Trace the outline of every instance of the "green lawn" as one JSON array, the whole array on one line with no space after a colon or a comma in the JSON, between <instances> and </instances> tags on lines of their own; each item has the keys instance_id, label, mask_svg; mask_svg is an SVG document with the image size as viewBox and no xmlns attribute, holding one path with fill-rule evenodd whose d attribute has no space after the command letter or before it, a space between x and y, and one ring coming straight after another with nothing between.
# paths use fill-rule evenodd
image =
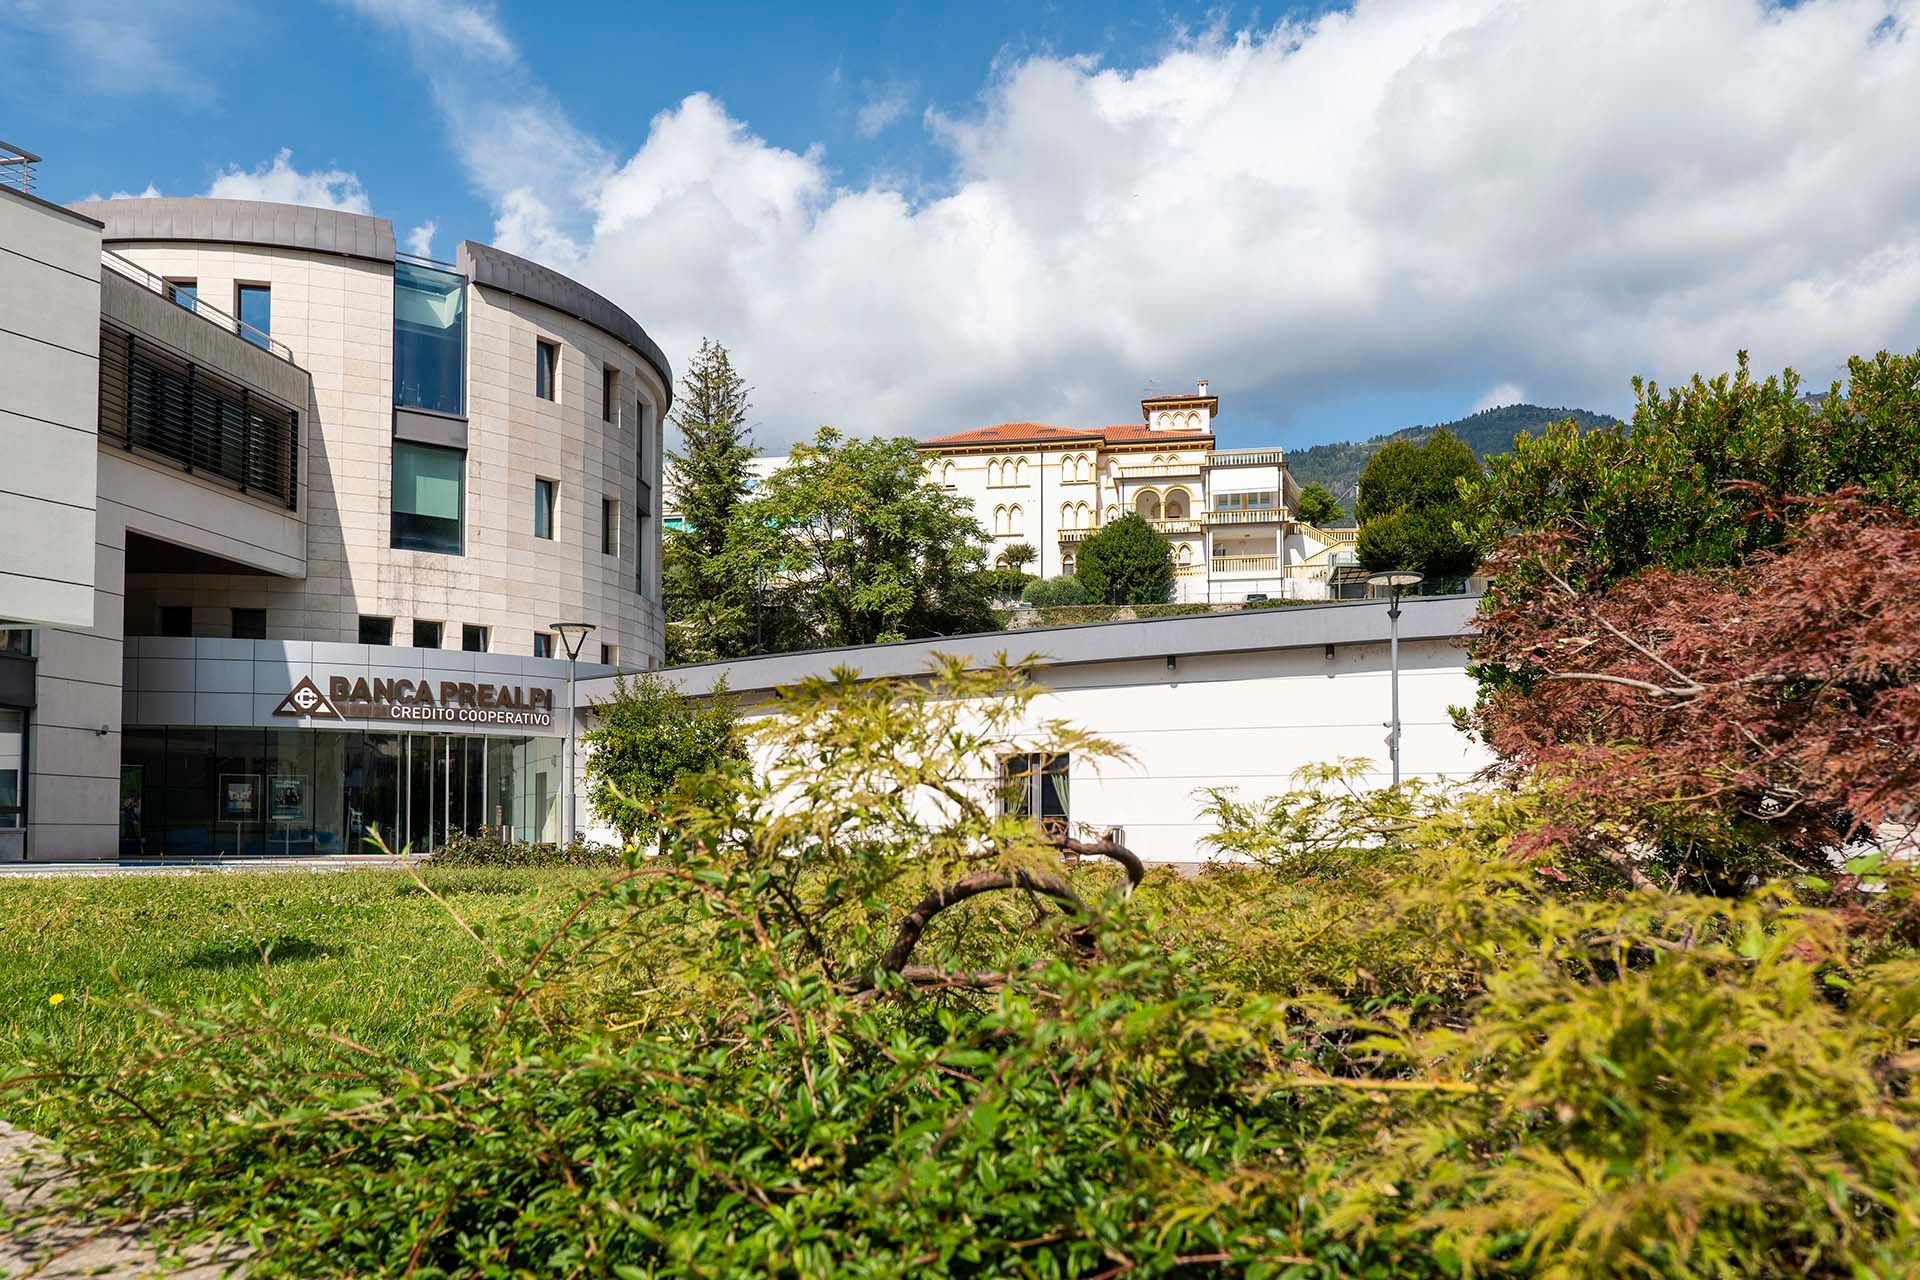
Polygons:
<instances>
[{"instance_id":1,"label":"green lawn","mask_svg":"<svg viewBox=\"0 0 1920 1280\"><path fill-rule=\"evenodd\" d=\"M19 1072L22 1049L40 1034L56 1036L106 1063L138 1049L141 1019L130 1002L187 1010L200 1002L254 999L276 1006L294 1022L324 1026L403 1057L446 1027L465 993L484 973L484 952L441 907L400 870L0 879L0 1080ZM592 883L600 873L550 869L452 869L426 872L427 883L505 953L517 936L546 934L576 904L578 887ZM37 1109L0 1101L0 1118L34 1128Z\"/></svg>"}]
</instances>

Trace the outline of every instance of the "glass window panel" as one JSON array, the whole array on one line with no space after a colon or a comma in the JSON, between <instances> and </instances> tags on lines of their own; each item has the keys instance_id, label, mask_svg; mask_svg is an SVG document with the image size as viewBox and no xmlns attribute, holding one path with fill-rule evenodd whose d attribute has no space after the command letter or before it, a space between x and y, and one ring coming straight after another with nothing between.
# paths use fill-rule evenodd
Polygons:
<instances>
[{"instance_id":1,"label":"glass window panel","mask_svg":"<svg viewBox=\"0 0 1920 1280\"><path fill-rule=\"evenodd\" d=\"M232 612L232 637L239 639L265 639L267 634L266 629L266 610L262 608L235 608Z\"/></svg>"},{"instance_id":2,"label":"glass window panel","mask_svg":"<svg viewBox=\"0 0 1920 1280\"><path fill-rule=\"evenodd\" d=\"M268 345L266 338L271 332L270 288L266 285L242 284L237 286L237 313L244 326L240 335L257 345L264 347Z\"/></svg>"},{"instance_id":3,"label":"glass window panel","mask_svg":"<svg viewBox=\"0 0 1920 1280\"><path fill-rule=\"evenodd\" d=\"M413 647L437 649L441 647L442 637L442 624L437 621L415 620L413 624Z\"/></svg>"},{"instance_id":4,"label":"glass window panel","mask_svg":"<svg viewBox=\"0 0 1920 1280\"><path fill-rule=\"evenodd\" d=\"M453 415L464 415L464 332L466 280L455 273L397 260L395 266L394 323L394 394L397 405Z\"/></svg>"},{"instance_id":5,"label":"glass window panel","mask_svg":"<svg viewBox=\"0 0 1920 1280\"><path fill-rule=\"evenodd\" d=\"M268 832L267 846L270 853L282 856L317 853L316 792L322 779L316 765L316 740L320 731L310 729L268 729L268 756L264 806Z\"/></svg>"},{"instance_id":6,"label":"glass window panel","mask_svg":"<svg viewBox=\"0 0 1920 1280\"><path fill-rule=\"evenodd\" d=\"M393 619L368 616L360 616L358 624L358 642L367 645L392 645Z\"/></svg>"},{"instance_id":7,"label":"glass window panel","mask_svg":"<svg viewBox=\"0 0 1920 1280\"><path fill-rule=\"evenodd\" d=\"M0 710L0 829L17 829L24 826L23 790L25 785L24 761L26 722L25 712L17 710Z\"/></svg>"},{"instance_id":8,"label":"glass window panel","mask_svg":"<svg viewBox=\"0 0 1920 1280\"><path fill-rule=\"evenodd\" d=\"M550 539L554 538L554 521L557 485L554 481L546 479L536 479L534 499L534 533L537 538Z\"/></svg>"},{"instance_id":9,"label":"glass window panel","mask_svg":"<svg viewBox=\"0 0 1920 1280\"><path fill-rule=\"evenodd\" d=\"M395 440L392 453L393 481L391 546L453 555L462 553L462 524L466 454L462 451Z\"/></svg>"},{"instance_id":10,"label":"glass window panel","mask_svg":"<svg viewBox=\"0 0 1920 1280\"><path fill-rule=\"evenodd\" d=\"M265 853L267 751L265 730L252 728L221 728L216 731L216 752L212 763L214 814L213 843L217 853L233 855L256 855Z\"/></svg>"},{"instance_id":11,"label":"glass window panel","mask_svg":"<svg viewBox=\"0 0 1920 1280\"><path fill-rule=\"evenodd\" d=\"M197 310L197 280L180 279L166 281L166 297L189 310Z\"/></svg>"},{"instance_id":12,"label":"glass window panel","mask_svg":"<svg viewBox=\"0 0 1920 1280\"><path fill-rule=\"evenodd\" d=\"M483 815L483 823L495 831L504 841L520 838L515 826L517 819L517 776L516 759L519 740L501 737L486 739L488 811Z\"/></svg>"},{"instance_id":13,"label":"glass window panel","mask_svg":"<svg viewBox=\"0 0 1920 1280\"><path fill-rule=\"evenodd\" d=\"M464 624L462 628L462 651L473 652L487 652L488 629L482 625Z\"/></svg>"}]
</instances>

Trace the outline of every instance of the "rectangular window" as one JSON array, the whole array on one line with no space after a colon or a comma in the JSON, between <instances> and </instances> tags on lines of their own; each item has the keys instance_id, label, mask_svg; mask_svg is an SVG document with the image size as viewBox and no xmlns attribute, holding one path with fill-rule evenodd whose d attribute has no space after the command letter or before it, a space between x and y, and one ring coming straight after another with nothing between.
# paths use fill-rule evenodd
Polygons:
<instances>
[{"instance_id":1,"label":"rectangular window","mask_svg":"<svg viewBox=\"0 0 1920 1280\"><path fill-rule=\"evenodd\" d=\"M559 367L559 344L543 340L536 340L536 353L535 390L538 397L552 401L557 400L557 387Z\"/></svg>"},{"instance_id":2,"label":"rectangular window","mask_svg":"<svg viewBox=\"0 0 1920 1280\"><path fill-rule=\"evenodd\" d=\"M540 539L554 539L555 520L557 503L557 481L536 478L534 489L534 535Z\"/></svg>"},{"instance_id":3,"label":"rectangular window","mask_svg":"<svg viewBox=\"0 0 1920 1280\"><path fill-rule=\"evenodd\" d=\"M234 608L232 613L231 636L237 639L267 639L266 610L262 608Z\"/></svg>"},{"instance_id":4,"label":"rectangular window","mask_svg":"<svg viewBox=\"0 0 1920 1280\"><path fill-rule=\"evenodd\" d=\"M537 632L533 634L533 656L540 658L548 658L552 656L553 650L553 637L550 633Z\"/></svg>"},{"instance_id":5,"label":"rectangular window","mask_svg":"<svg viewBox=\"0 0 1920 1280\"><path fill-rule=\"evenodd\" d=\"M267 338L271 331L270 288L266 284L242 284L236 285L236 313L243 326L241 336L263 348L268 346Z\"/></svg>"},{"instance_id":6,"label":"rectangular window","mask_svg":"<svg viewBox=\"0 0 1920 1280\"><path fill-rule=\"evenodd\" d=\"M468 652L488 652L488 628L466 623L462 629L462 649Z\"/></svg>"},{"instance_id":7,"label":"rectangular window","mask_svg":"<svg viewBox=\"0 0 1920 1280\"><path fill-rule=\"evenodd\" d=\"M0 628L0 654L24 656L33 656L33 628Z\"/></svg>"},{"instance_id":8,"label":"rectangular window","mask_svg":"<svg viewBox=\"0 0 1920 1280\"><path fill-rule=\"evenodd\" d=\"M1024 816L1038 816L1044 826L1064 831L1069 820L1069 796L1068 777L1070 757L1067 753L1034 753L1008 756L1003 761L1003 813Z\"/></svg>"},{"instance_id":9,"label":"rectangular window","mask_svg":"<svg viewBox=\"0 0 1920 1280\"><path fill-rule=\"evenodd\" d=\"M166 279L165 284L165 294L169 300L191 311L197 309L197 279Z\"/></svg>"},{"instance_id":10,"label":"rectangular window","mask_svg":"<svg viewBox=\"0 0 1920 1280\"><path fill-rule=\"evenodd\" d=\"M395 262L393 380L395 405L457 416L464 415L464 326L465 278L458 274L400 260Z\"/></svg>"},{"instance_id":11,"label":"rectangular window","mask_svg":"<svg viewBox=\"0 0 1920 1280\"><path fill-rule=\"evenodd\" d=\"M619 374L617 369L610 365L603 367L603 411L602 416L604 421L613 422L617 420L617 413L619 390Z\"/></svg>"},{"instance_id":12,"label":"rectangular window","mask_svg":"<svg viewBox=\"0 0 1920 1280\"><path fill-rule=\"evenodd\" d=\"M391 547L455 555L463 554L462 536L465 451L396 440L392 448L392 517L390 543Z\"/></svg>"},{"instance_id":13,"label":"rectangular window","mask_svg":"<svg viewBox=\"0 0 1920 1280\"><path fill-rule=\"evenodd\" d=\"M602 665L617 666L619 661L619 653L617 645L602 643L600 647L600 661Z\"/></svg>"},{"instance_id":14,"label":"rectangular window","mask_svg":"<svg viewBox=\"0 0 1920 1280\"><path fill-rule=\"evenodd\" d=\"M393 634L393 619L389 617L377 617L361 615L358 621L358 641L364 645L391 645Z\"/></svg>"},{"instance_id":15,"label":"rectangular window","mask_svg":"<svg viewBox=\"0 0 1920 1280\"><path fill-rule=\"evenodd\" d=\"M618 555L619 511L618 501L614 499L603 499L601 533L602 555Z\"/></svg>"},{"instance_id":16,"label":"rectangular window","mask_svg":"<svg viewBox=\"0 0 1920 1280\"><path fill-rule=\"evenodd\" d=\"M413 623L413 647L419 648L440 649L442 640L443 624L438 621L426 621L416 619Z\"/></svg>"},{"instance_id":17,"label":"rectangular window","mask_svg":"<svg viewBox=\"0 0 1920 1280\"><path fill-rule=\"evenodd\" d=\"M0 829L15 830L26 826L24 788L26 780L25 760L27 739L26 713L20 710L0 709Z\"/></svg>"},{"instance_id":18,"label":"rectangular window","mask_svg":"<svg viewBox=\"0 0 1920 1280\"><path fill-rule=\"evenodd\" d=\"M161 606L159 612L160 636L183 638L192 636L193 632L192 606Z\"/></svg>"}]
</instances>

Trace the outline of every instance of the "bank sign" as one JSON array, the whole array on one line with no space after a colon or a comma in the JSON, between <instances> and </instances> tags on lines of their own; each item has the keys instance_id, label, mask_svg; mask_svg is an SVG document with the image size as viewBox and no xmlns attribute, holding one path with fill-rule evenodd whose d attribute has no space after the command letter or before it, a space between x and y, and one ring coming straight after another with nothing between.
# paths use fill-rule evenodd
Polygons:
<instances>
[{"instance_id":1,"label":"bank sign","mask_svg":"<svg viewBox=\"0 0 1920 1280\"><path fill-rule=\"evenodd\" d=\"M507 727L550 728L553 723L553 691L550 687L510 685L468 681L399 678L369 678L329 675L324 693L314 679L302 677L274 709L272 716L315 721L363 720Z\"/></svg>"}]
</instances>

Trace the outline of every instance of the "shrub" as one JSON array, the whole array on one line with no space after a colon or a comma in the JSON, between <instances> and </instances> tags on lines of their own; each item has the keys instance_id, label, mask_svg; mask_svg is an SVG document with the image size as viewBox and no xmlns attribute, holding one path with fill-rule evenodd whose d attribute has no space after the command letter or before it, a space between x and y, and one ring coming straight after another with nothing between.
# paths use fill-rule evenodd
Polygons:
<instances>
[{"instance_id":1,"label":"shrub","mask_svg":"<svg viewBox=\"0 0 1920 1280\"><path fill-rule=\"evenodd\" d=\"M620 851L609 846L593 844L578 834L570 843L502 841L494 831L484 827L478 835L460 835L453 837L422 860L424 864L436 867L611 867L621 865Z\"/></svg>"},{"instance_id":2,"label":"shrub","mask_svg":"<svg viewBox=\"0 0 1920 1280\"><path fill-rule=\"evenodd\" d=\"M1173 593L1175 574L1172 545L1141 516L1131 511L1103 527L1080 546L1076 574L1090 601L1122 605L1164 604Z\"/></svg>"},{"instance_id":3,"label":"shrub","mask_svg":"<svg viewBox=\"0 0 1920 1280\"><path fill-rule=\"evenodd\" d=\"M1021 599L1023 604L1036 607L1083 604L1088 602L1087 592L1074 575L1062 575L1054 578L1032 582L1024 589Z\"/></svg>"}]
</instances>

